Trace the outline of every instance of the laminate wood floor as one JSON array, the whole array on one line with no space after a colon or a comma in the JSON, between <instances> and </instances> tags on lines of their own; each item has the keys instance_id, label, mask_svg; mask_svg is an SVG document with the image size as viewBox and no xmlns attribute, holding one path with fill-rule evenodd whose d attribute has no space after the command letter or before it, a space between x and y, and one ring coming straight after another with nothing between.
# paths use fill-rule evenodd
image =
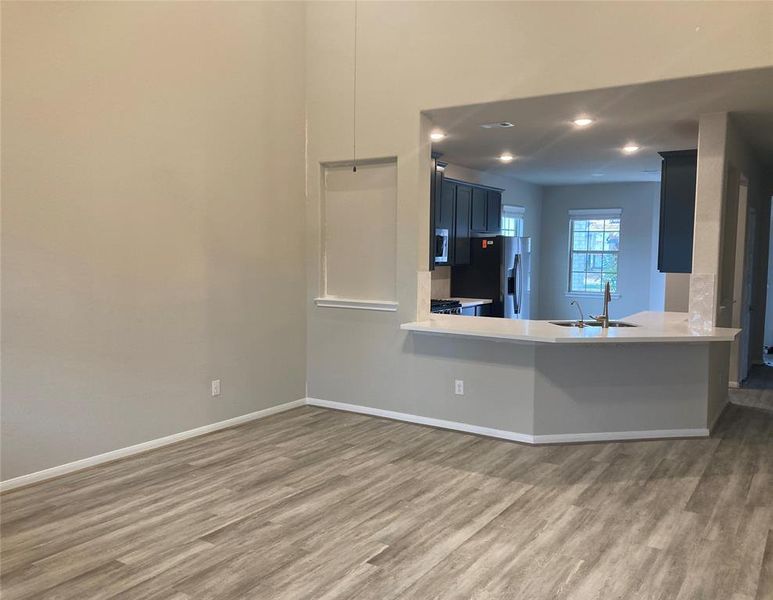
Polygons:
<instances>
[{"instance_id":1,"label":"laminate wood floor","mask_svg":"<svg viewBox=\"0 0 773 600\"><path fill-rule=\"evenodd\" d=\"M336 411L306 407L11 492L2 495L2 599L62 599L186 600L195 599L567 599L770 600L773 594L773 416L770 412L730 405L712 439L679 440L534 447Z\"/></svg>"},{"instance_id":2,"label":"laminate wood floor","mask_svg":"<svg viewBox=\"0 0 773 600\"><path fill-rule=\"evenodd\" d=\"M735 404L773 411L773 366L765 365L753 365L750 371L749 376L740 389L733 389L729 390L729 400Z\"/></svg>"}]
</instances>

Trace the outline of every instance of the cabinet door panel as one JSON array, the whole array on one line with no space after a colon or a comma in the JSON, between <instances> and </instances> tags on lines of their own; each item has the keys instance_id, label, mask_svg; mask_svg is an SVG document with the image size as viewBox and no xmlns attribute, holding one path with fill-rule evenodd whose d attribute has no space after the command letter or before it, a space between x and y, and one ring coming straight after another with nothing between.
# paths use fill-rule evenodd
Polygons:
<instances>
[{"instance_id":1,"label":"cabinet door panel","mask_svg":"<svg viewBox=\"0 0 773 600\"><path fill-rule=\"evenodd\" d=\"M487 196L487 231L490 233L499 233L501 229L501 221L502 199L501 192L495 191L488 191Z\"/></svg>"},{"instance_id":2,"label":"cabinet door panel","mask_svg":"<svg viewBox=\"0 0 773 600\"><path fill-rule=\"evenodd\" d=\"M661 199L658 265L658 271L670 273L690 273L692 269L692 254L695 202L697 157L695 151L661 152L664 159L662 168L661 187Z\"/></svg>"},{"instance_id":3,"label":"cabinet door panel","mask_svg":"<svg viewBox=\"0 0 773 600\"><path fill-rule=\"evenodd\" d=\"M454 217L456 184L443 180L441 184L441 192L438 203L436 201L436 218L435 223L437 228L444 228L452 232L454 224Z\"/></svg>"},{"instance_id":4,"label":"cabinet door panel","mask_svg":"<svg viewBox=\"0 0 773 600\"><path fill-rule=\"evenodd\" d=\"M472 193L472 188L464 185L456 185L456 204L455 227L453 243L454 250L453 265L465 265L470 263L470 224Z\"/></svg>"},{"instance_id":5,"label":"cabinet door panel","mask_svg":"<svg viewBox=\"0 0 773 600\"><path fill-rule=\"evenodd\" d=\"M472 188L472 196L470 228L472 232L487 232L487 190L479 188Z\"/></svg>"}]
</instances>

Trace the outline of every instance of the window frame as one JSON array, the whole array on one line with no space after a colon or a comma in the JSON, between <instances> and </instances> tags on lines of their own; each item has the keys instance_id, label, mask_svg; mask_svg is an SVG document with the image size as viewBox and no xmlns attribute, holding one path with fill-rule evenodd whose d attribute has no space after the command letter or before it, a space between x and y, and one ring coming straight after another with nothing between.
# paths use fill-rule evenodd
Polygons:
<instances>
[{"instance_id":1,"label":"window frame","mask_svg":"<svg viewBox=\"0 0 773 600\"><path fill-rule=\"evenodd\" d=\"M511 218L516 220L516 228L514 232L516 234L512 237L522 237L524 233L525 223L525 207L516 205L511 205L503 204L501 210L502 224L505 218ZM517 223L520 219L520 236L519 233ZM502 235L506 235L504 233L505 230L503 226L501 229Z\"/></svg>"},{"instance_id":2,"label":"window frame","mask_svg":"<svg viewBox=\"0 0 773 600\"><path fill-rule=\"evenodd\" d=\"M566 297L575 297L598 298L603 296L603 291L572 291L572 261L574 252L573 245L573 225L576 220L620 219L620 224L618 249L608 253L615 253L617 257L617 290L612 292L612 298L621 298L620 281L620 259L623 237L622 232L623 224L621 208L606 208L602 209L569 209L568 214L568 223L567 264ZM584 252L580 250L575 252Z\"/></svg>"}]
</instances>

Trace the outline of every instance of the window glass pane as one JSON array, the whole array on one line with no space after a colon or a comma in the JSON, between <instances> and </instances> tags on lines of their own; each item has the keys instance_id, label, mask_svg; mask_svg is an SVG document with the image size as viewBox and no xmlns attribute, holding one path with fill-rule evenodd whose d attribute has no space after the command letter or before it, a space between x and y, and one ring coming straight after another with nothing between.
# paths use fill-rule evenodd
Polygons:
<instances>
[{"instance_id":1,"label":"window glass pane","mask_svg":"<svg viewBox=\"0 0 773 600\"><path fill-rule=\"evenodd\" d=\"M604 231L604 219L594 219L588 221L588 227L589 231Z\"/></svg>"},{"instance_id":2,"label":"window glass pane","mask_svg":"<svg viewBox=\"0 0 773 600\"><path fill-rule=\"evenodd\" d=\"M585 250L588 248L587 241L587 235L585 232L573 233L573 250Z\"/></svg>"},{"instance_id":3,"label":"window glass pane","mask_svg":"<svg viewBox=\"0 0 773 600\"><path fill-rule=\"evenodd\" d=\"M597 218L570 218L570 229L571 243L569 261L569 292L600 294L603 290L604 284L609 280L611 292L617 293L618 252L620 241L620 218L601 215ZM515 230L522 226L522 222L516 221Z\"/></svg>"},{"instance_id":4,"label":"window glass pane","mask_svg":"<svg viewBox=\"0 0 773 600\"><path fill-rule=\"evenodd\" d=\"M600 251L604 249L604 240L605 234L602 232L589 232L588 237L588 249L593 250Z\"/></svg>"},{"instance_id":5,"label":"window glass pane","mask_svg":"<svg viewBox=\"0 0 773 600\"><path fill-rule=\"evenodd\" d=\"M579 252L573 254L572 258L571 271L586 271L586 260L587 254Z\"/></svg>"},{"instance_id":6,"label":"window glass pane","mask_svg":"<svg viewBox=\"0 0 773 600\"><path fill-rule=\"evenodd\" d=\"M523 235L523 228L524 218L521 216L517 216L512 211L503 208L501 222L501 235L510 237Z\"/></svg>"},{"instance_id":7,"label":"window glass pane","mask_svg":"<svg viewBox=\"0 0 773 600\"><path fill-rule=\"evenodd\" d=\"M573 220L573 229L575 232L580 231L587 231L588 224L587 220Z\"/></svg>"},{"instance_id":8,"label":"window glass pane","mask_svg":"<svg viewBox=\"0 0 773 600\"><path fill-rule=\"evenodd\" d=\"M604 273L612 274L616 275L618 267L618 258L617 254L609 253L604 253L603 258L602 269Z\"/></svg>"},{"instance_id":9,"label":"window glass pane","mask_svg":"<svg viewBox=\"0 0 773 600\"><path fill-rule=\"evenodd\" d=\"M588 254L588 264L587 271L592 272L596 272L600 273L602 270L602 254Z\"/></svg>"},{"instance_id":10,"label":"window glass pane","mask_svg":"<svg viewBox=\"0 0 773 600\"><path fill-rule=\"evenodd\" d=\"M512 217L503 216L502 218L501 227L502 235L509 236L514 235L514 218Z\"/></svg>"},{"instance_id":11,"label":"window glass pane","mask_svg":"<svg viewBox=\"0 0 773 600\"><path fill-rule=\"evenodd\" d=\"M617 232L606 232L603 247L604 250L612 250L616 251L619 250L619 243L620 235L619 231Z\"/></svg>"},{"instance_id":12,"label":"window glass pane","mask_svg":"<svg viewBox=\"0 0 773 600\"><path fill-rule=\"evenodd\" d=\"M585 290L585 276L584 272L577 273L573 272L571 275L571 291L577 292L577 291L581 292Z\"/></svg>"},{"instance_id":13,"label":"window glass pane","mask_svg":"<svg viewBox=\"0 0 773 600\"><path fill-rule=\"evenodd\" d=\"M588 273L586 276L586 291L591 292L602 292L602 281L601 274Z\"/></svg>"}]
</instances>

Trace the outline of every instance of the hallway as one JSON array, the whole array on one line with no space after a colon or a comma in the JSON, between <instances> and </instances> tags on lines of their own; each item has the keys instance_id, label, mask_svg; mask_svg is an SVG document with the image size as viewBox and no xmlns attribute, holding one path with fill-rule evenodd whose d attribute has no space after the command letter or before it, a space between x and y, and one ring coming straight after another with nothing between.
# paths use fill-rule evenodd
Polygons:
<instances>
[{"instance_id":1,"label":"hallway","mask_svg":"<svg viewBox=\"0 0 773 600\"><path fill-rule=\"evenodd\" d=\"M730 402L737 405L773 411L773 366L765 365L755 365L751 368L749 378L744 382L744 387L739 389L730 389L729 394L729 398Z\"/></svg>"}]
</instances>

